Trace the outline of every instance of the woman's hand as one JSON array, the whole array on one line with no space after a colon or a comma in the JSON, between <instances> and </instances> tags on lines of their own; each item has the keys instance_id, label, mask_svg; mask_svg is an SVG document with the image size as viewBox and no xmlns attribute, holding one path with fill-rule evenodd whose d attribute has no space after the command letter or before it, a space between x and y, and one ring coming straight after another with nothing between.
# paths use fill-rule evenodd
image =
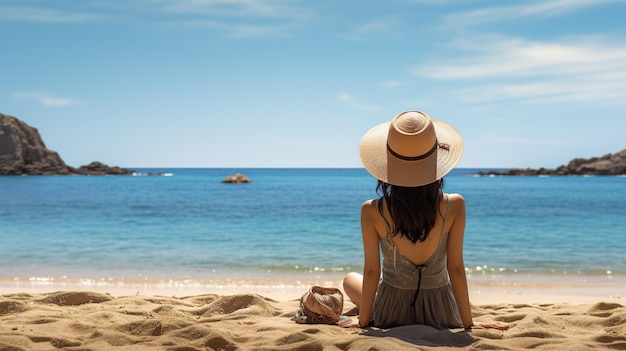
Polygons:
<instances>
[{"instance_id":1,"label":"woman's hand","mask_svg":"<svg viewBox=\"0 0 626 351\"><path fill-rule=\"evenodd\" d=\"M490 323L474 322L474 323L470 328L466 328L466 330L479 329L492 329L503 330L507 330L511 327L509 324L497 323Z\"/></svg>"},{"instance_id":2,"label":"woman's hand","mask_svg":"<svg viewBox=\"0 0 626 351\"><path fill-rule=\"evenodd\" d=\"M347 328L363 328L365 327L361 327L359 320L359 316L350 317L346 316L342 316L341 318L342 318L337 324L342 327Z\"/></svg>"}]
</instances>

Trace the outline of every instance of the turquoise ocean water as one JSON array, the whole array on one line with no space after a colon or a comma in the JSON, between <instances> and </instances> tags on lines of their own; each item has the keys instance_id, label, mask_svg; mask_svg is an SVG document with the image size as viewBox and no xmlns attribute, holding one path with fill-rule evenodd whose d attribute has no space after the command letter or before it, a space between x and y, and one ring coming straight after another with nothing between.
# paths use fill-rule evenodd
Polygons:
<instances>
[{"instance_id":1,"label":"turquoise ocean water","mask_svg":"<svg viewBox=\"0 0 626 351\"><path fill-rule=\"evenodd\" d=\"M362 267L362 248L359 220L360 207L364 200L375 197L375 180L362 169L138 169L139 173L166 172L166 176L0 176L0 280L44 277L80 279L178 279L205 280L229 278L244 279L278 279L359 271ZM445 178L445 191L464 194L467 204L467 222L465 244L465 260L468 272L498 275L547 275L626 276L626 177L474 177L475 169L457 169ZM253 182L247 184L221 184L223 177L237 172L247 174Z\"/></svg>"}]
</instances>

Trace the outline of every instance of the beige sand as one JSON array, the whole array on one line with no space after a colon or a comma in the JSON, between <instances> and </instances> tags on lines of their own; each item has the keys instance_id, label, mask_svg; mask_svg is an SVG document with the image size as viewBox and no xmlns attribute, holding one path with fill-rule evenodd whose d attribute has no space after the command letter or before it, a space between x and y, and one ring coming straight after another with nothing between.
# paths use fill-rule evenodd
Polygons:
<instances>
[{"instance_id":1,"label":"beige sand","mask_svg":"<svg viewBox=\"0 0 626 351\"><path fill-rule=\"evenodd\" d=\"M298 307L298 300L274 300L255 293L248 292L231 295L202 294L186 297L133 295L127 296L115 296L95 291L67 291L52 293L27 292L0 295L0 351L31 350L175 350L183 351L202 350L491 350L626 350L626 310L618 300L585 304L546 303L542 304L505 303L473 305L474 320L486 322L496 321L511 323L509 331L477 330L467 333L461 330L437 330L423 326L408 326L383 330L374 328L365 330L349 329L326 325L299 325L291 320ZM344 313L354 313L354 306L346 300Z\"/></svg>"}]
</instances>

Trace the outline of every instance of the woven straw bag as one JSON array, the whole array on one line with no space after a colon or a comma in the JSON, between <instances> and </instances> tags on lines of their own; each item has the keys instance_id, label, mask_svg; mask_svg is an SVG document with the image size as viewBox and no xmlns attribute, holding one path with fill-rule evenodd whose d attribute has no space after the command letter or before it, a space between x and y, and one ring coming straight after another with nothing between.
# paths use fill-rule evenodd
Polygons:
<instances>
[{"instance_id":1,"label":"woven straw bag","mask_svg":"<svg viewBox=\"0 0 626 351\"><path fill-rule=\"evenodd\" d=\"M330 288L318 286L313 286L300 298L300 308L295 318L298 323L319 324L336 324L340 319L343 309L343 295L341 291L335 288Z\"/></svg>"}]
</instances>

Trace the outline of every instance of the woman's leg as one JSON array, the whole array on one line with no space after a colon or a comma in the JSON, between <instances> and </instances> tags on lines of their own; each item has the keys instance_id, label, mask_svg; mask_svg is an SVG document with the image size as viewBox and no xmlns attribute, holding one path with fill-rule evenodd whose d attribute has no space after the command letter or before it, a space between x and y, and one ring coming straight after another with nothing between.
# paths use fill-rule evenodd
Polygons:
<instances>
[{"instance_id":1,"label":"woman's leg","mask_svg":"<svg viewBox=\"0 0 626 351\"><path fill-rule=\"evenodd\" d=\"M344 291L351 301L358 307L360 306L360 302L362 293L363 275L354 272L350 272L352 273L347 274L343 281L343 287Z\"/></svg>"}]
</instances>

